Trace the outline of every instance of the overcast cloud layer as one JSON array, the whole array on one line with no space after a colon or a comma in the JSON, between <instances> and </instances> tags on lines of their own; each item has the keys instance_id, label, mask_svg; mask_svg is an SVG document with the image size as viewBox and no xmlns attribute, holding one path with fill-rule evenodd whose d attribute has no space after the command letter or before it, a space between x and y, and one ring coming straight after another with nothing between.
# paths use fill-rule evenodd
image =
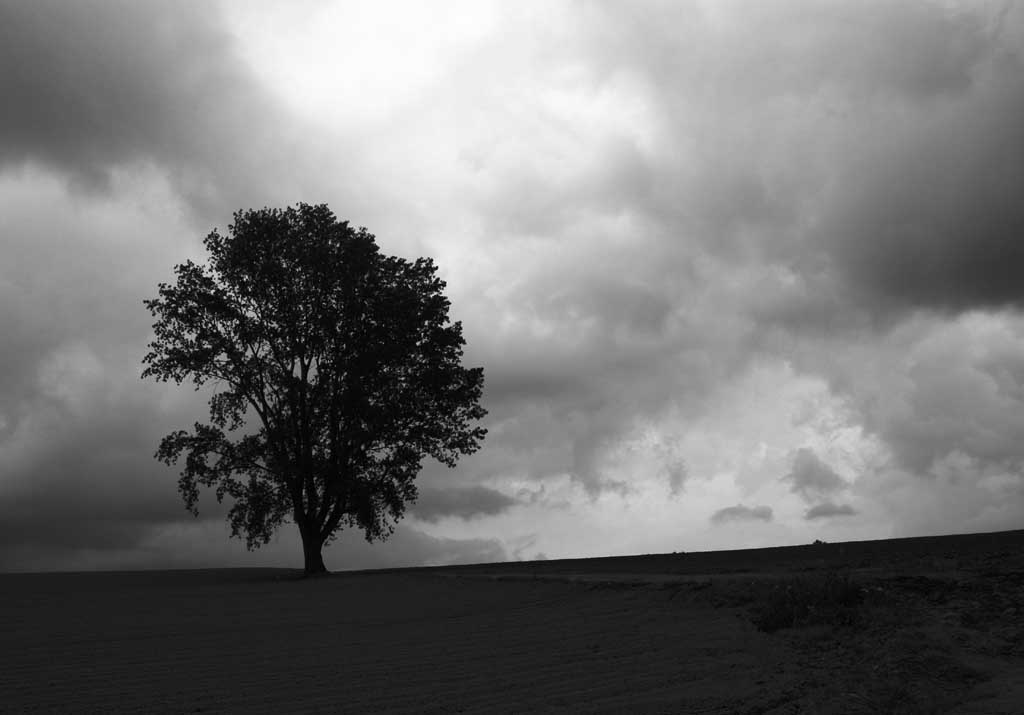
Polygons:
<instances>
[{"instance_id":1,"label":"overcast cloud layer","mask_svg":"<svg viewBox=\"0 0 1024 715\"><path fill-rule=\"evenodd\" d=\"M151 459L161 435L204 416L204 395L138 380L151 320L141 304L179 261L202 258L201 237L242 208L327 202L341 218L368 227L386 252L437 259L468 341L466 363L485 367L489 434L483 449L453 470L429 464L420 478L421 498L388 544L371 546L347 532L324 555L332 569L725 548L1012 528L1024 526L1024 201L1024 9L1017 4L941 2L453 2L429 9L413 3L197 3L0 1L0 335L0 570L299 564L294 526L258 553L227 539L223 508L207 498L196 521L182 507L173 471Z\"/></svg>"}]
</instances>

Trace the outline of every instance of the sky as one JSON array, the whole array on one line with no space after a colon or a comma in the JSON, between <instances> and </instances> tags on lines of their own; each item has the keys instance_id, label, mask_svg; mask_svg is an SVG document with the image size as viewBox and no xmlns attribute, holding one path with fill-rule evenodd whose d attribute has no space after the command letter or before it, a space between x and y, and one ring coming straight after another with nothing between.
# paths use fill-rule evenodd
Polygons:
<instances>
[{"instance_id":1,"label":"sky","mask_svg":"<svg viewBox=\"0 0 1024 715\"><path fill-rule=\"evenodd\" d=\"M139 378L153 321L143 304L185 259L203 260L202 238L241 209L327 203L339 218L371 230L385 254L434 257L466 339L465 365L484 367L487 440L454 469L428 462L417 481L421 494L390 541L369 545L359 532L343 531L323 555L330 570L737 548L1024 528L1024 5L1010 2L883 1L389 2L268 1L0 0L0 504L0 571L302 565L298 531L290 524L258 552L229 537L224 507L207 494L193 518L177 493L177 471L152 457L162 435L206 418L203 394Z\"/></svg>"}]
</instances>

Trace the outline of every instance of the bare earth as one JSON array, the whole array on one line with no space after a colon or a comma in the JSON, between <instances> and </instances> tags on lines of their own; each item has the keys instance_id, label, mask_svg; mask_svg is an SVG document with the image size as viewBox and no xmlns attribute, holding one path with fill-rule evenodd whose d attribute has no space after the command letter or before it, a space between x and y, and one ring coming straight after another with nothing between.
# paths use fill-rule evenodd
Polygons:
<instances>
[{"instance_id":1,"label":"bare earth","mask_svg":"<svg viewBox=\"0 0 1024 715\"><path fill-rule=\"evenodd\" d=\"M891 713L1024 713L1024 531L738 551L347 573L307 581L284 569L77 574L0 575L0 712L437 712ZM754 625L780 592L837 573L857 584L864 600L838 619L819 617L766 633Z\"/></svg>"}]
</instances>

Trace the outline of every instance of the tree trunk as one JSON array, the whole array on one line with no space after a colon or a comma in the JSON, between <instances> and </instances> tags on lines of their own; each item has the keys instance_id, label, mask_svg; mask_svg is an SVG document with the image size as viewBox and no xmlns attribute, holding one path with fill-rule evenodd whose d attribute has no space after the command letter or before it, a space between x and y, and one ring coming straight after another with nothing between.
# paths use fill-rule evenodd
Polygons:
<instances>
[{"instance_id":1,"label":"tree trunk","mask_svg":"<svg viewBox=\"0 0 1024 715\"><path fill-rule=\"evenodd\" d=\"M322 558L322 543L317 541L315 537L309 536L302 534L304 555L304 567L305 575L309 576L328 573Z\"/></svg>"}]
</instances>

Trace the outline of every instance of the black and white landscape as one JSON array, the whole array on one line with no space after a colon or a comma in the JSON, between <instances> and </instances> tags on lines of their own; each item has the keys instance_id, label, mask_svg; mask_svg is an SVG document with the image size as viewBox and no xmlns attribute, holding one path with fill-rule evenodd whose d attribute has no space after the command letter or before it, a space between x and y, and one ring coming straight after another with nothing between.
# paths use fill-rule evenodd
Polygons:
<instances>
[{"instance_id":1,"label":"black and white landscape","mask_svg":"<svg viewBox=\"0 0 1024 715\"><path fill-rule=\"evenodd\" d=\"M146 710L146 693L160 693L159 708L254 709L251 690L346 643L345 659L397 657L409 676L387 707L419 711L455 691L469 710L628 709L637 692L651 695L638 709L707 711L930 712L1013 712L1004 693L1020 692L1020 533L1024 512L1024 4L981 0L737 0L348 2L344 0L0 0L0 565L6 629L23 649L8 659L0 691L17 693L14 708L101 709L111 693L96 683L125 674L124 708ZM140 379L158 331L147 305L182 265L207 261L211 230L227 237L238 212L328 206L339 222L371 232L383 257L431 258L462 334L466 370L482 367L482 440L450 466L426 457L400 518L377 522L380 491L329 481L372 451L337 438L329 450L242 454L266 474L316 474L279 480L265 545L229 537L236 492L197 491L197 517L187 511L177 482L186 462L154 459L163 438L207 418L209 401L228 383ZM304 557L292 496L331 522L332 500L354 500L322 557L330 578L294 581ZM311 424L383 429L308 406L284 358L275 384L250 381L292 406L269 419L318 444ZM245 330L202 355L211 362L244 347L264 361L299 321L278 320L257 346ZM285 676L272 712L291 702L331 712L331 687ZM801 571L783 553L758 564L702 555L773 547L828 554ZM248 650L226 695L208 676L235 646ZM371 709L376 691L362 663L336 671L364 688L345 707ZM304 653L271 647L284 632L309 634L333 622ZM902 539L994 533L904 553ZM349 405L362 388L339 371L334 404ZM328 365L299 352L294 375L328 376ZM416 381L388 365L382 396ZM309 599L310 611L271 623L292 598ZM572 570L565 559L640 558ZM839 547L848 542L889 544L854 558ZM279 261L268 248L239 286ZM445 656L430 669L413 668L443 640ZM252 256L283 238L254 230ZM810 675L816 647L830 659L826 674ZM622 587L622 574L637 571L659 577ZM323 247L308 239L307 278ZM404 568L433 570L346 575L337 572ZM342 354L339 330L319 354ZM463 672L465 661L487 664L488 676ZM188 697L184 680L202 684L202 699ZM420 589L424 596L408 604L395 593ZM251 535L267 524L238 517ZM245 429L259 430L254 399ZM281 296L264 284L265 308ZM395 288L382 278L366 296Z\"/></svg>"}]
</instances>

